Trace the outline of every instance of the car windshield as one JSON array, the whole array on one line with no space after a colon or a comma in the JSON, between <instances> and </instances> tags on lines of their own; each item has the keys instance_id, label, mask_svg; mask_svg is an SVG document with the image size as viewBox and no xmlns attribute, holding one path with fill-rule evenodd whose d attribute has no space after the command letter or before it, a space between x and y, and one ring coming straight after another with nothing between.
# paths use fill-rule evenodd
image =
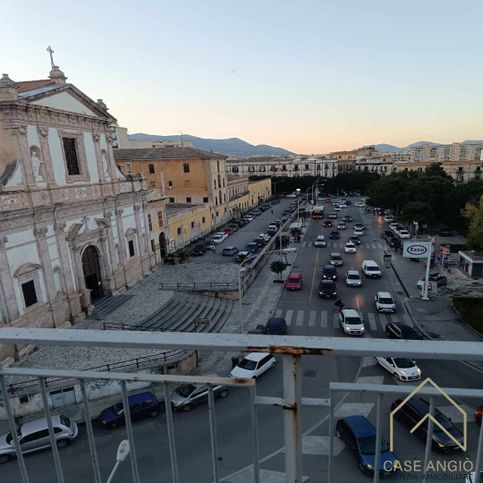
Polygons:
<instances>
[{"instance_id":1,"label":"car windshield","mask_svg":"<svg viewBox=\"0 0 483 483\"><path fill-rule=\"evenodd\" d=\"M331 258L333 260L340 260L342 259L340 255L332 255Z\"/></svg>"},{"instance_id":2,"label":"car windshield","mask_svg":"<svg viewBox=\"0 0 483 483\"><path fill-rule=\"evenodd\" d=\"M187 385L178 386L180 387L176 388L175 392L179 395L186 398L187 397L195 390L195 386L191 384L185 384Z\"/></svg>"},{"instance_id":3,"label":"car windshield","mask_svg":"<svg viewBox=\"0 0 483 483\"><path fill-rule=\"evenodd\" d=\"M370 271L379 271L379 268L375 266L369 266L365 268L367 269L365 270Z\"/></svg>"},{"instance_id":4,"label":"car windshield","mask_svg":"<svg viewBox=\"0 0 483 483\"><path fill-rule=\"evenodd\" d=\"M396 358L395 361L397 367L402 368L410 368L415 367L415 365L413 361L409 359L401 358Z\"/></svg>"},{"instance_id":5,"label":"car windshield","mask_svg":"<svg viewBox=\"0 0 483 483\"><path fill-rule=\"evenodd\" d=\"M288 279L289 282L299 282L300 278L299 280L299 277L295 276L290 276Z\"/></svg>"},{"instance_id":6,"label":"car windshield","mask_svg":"<svg viewBox=\"0 0 483 483\"><path fill-rule=\"evenodd\" d=\"M360 438L358 441L361 454L374 455L376 451L376 439L375 435L370 437ZM380 447L381 454L389 451L387 442L382 439L381 438Z\"/></svg>"},{"instance_id":7,"label":"car windshield","mask_svg":"<svg viewBox=\"0 0 483 483\"><path fill-rule=\"evenodd\" d=\"M345 319L345 323L351 325L360 325L361 323L361 322L360 318L356 317L346 317Z\"/></svg>"},{"instance_id":8,"label":"car windshield","mask_svg":"<svg viewBox=\"0 0 483 483\"><path fill-rule=\"evenodd\" d=\"M354 280L358 280L360 278L359 274L349 274L348 277L348 279Z\"/></svg>"},{"instance_id":9,"label":"car windshield","mask_svg":"<svg viewBox=\"0 0 483 483\"><path fill-rule=\"evenodd\" d=\"M390 305L394 303L392 299L393 298L386 298L383 297L379 298L379 303L383 304L387 304Z\"/></svg>"},{"instance_id":10,"label":"car windshield","mask_svg":"<svg viewBox=\"0 0 483 483\"><path fill-rule=\"evenodd\" d=\"M440 412L436 412L435 414L435 418L442 427L447 430L451 430L455 427L454 426L451 421L447 420L449 419L441 413ZM436 426L434 428L435 432L443 432L438 429L440 428Z\"/></svg>"},{"instance_id":11,"label":"car windshield","mask_svg":"<svg viewBox=\"0 0 483 483\"><path fill-rule=\"evenodd\" d=\"M248 370L254 370L256 367L256 362L248 359L243 359L243 360L239 362L238 367Z\"/></svg>"}]
</instances>

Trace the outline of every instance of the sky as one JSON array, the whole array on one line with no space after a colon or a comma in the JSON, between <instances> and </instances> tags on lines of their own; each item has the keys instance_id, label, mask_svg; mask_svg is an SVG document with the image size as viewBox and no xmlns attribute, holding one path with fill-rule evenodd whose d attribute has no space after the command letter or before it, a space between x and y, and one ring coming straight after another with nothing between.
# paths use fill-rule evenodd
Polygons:
<instances>
[{"instance_id":1,"label":"sky","mask_svg":"<svg viewBox=\"0 0 483 483\"><path fill-rule=\"evenodd\" d=\"M46 78L51 67L47 45L54 48L54 59L72 83L93 99L102 98L118 122L132 133L137 132L165 135L184 133L202 137L217 138L239 137L251 143L279 146L298 153L320 153L378 143L388 143L402 146L421 140L447 143L472 139L483 139L483 54L483 0L297 0L247 0L119 1L23 0L2 5L2 48L0 52L0 68L15 81Z\"/></svg>"}]
</instances>

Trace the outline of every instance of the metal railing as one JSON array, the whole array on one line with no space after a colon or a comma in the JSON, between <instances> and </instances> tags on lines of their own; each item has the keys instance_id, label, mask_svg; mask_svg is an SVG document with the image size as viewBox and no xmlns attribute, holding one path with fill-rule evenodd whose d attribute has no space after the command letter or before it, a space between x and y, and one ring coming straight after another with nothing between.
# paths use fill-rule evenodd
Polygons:
<instances>
[{"instance_id":1,"label":"metal railing","mask_svg":"<svg viewBox=\"0 0 483 483\"><path fill-rule=\"evenodd\" d=\"M162 290L175 291L233 291L238 289L238 284L235 282L209 282L195 283L190 284L174 283L162 283L158 284L158 288Z\"/></svg>"},{"instance_id":2,"label":"metal railing","mask_svg":"<svg viewBox=\"0 0 483 483\"><path fill-rule=\"evenodd\" d=\"M79 380L85 396L85 381L99 380L120 381L127 434L131 449L132 482L140 482L135 441L133 433L126 383L132 381L144 381L164 384L167 428L170 455L171 481L177 483L181 482L175 440L175 429L169 393L173 384L200 383L208 384L208 412L213 482L221 482L217 441L216 411L213 388L218 385L235 386L249 391L253 464L251 470L254 483L260 483L260 454L256 406L273 406L281 408L283 413L286 482L302 483L302 449L301 406L329 407L329 457L328 482L334 481L334 410L337 403L333 393L354 391L377 395L376 440L381 441L381 399L383 394L407 394L412 388L391 385L330 383L329 399L302 396L302 377L301 358L308 356L320 357L322 362L326 357L343 356L367 357L372 356L415 357L419 359L472 361L483 360L483 343L477 342L374 339L362 339L354 343L354 339L325 337L185 333L165 332L161 334L140 332L46 329L23 329L5 328L0 331L0 343L66 346L90 346L112 348L163 349L172 350L182 348L187 351L226 351L269 352L282 358L283 393L281 397L258 396L256 380L203 376L161 375L151 374L16 368L0 368L0 387L12 434L22 483L30 482L25 459L20 449L12 406L8 397L6 376L33 376L39 381L46 418L51 417L45 382L47 378L67 378ZM86 419L86 429L94 482L101 483L99 463L94 435L90 421L88 400L84 397L82 402ZM57 482L65 482L64 473L52 426L49 424L49 435L53 453ZM450 396L483 399L483 389L442 388ZM479 431L475 467L478 475L482 464L483 444L483 424ZM431 388L423 388L420 393L430 396L430 416L434 408L435 391ZM426 442L425 461L430 450L432 427L430 422ZM377 462L373 479L377 482L379 478ZM474 481L479 483L479 475ZM376 448L376 461L379 452Z\"/></svg>"}]
</instances>

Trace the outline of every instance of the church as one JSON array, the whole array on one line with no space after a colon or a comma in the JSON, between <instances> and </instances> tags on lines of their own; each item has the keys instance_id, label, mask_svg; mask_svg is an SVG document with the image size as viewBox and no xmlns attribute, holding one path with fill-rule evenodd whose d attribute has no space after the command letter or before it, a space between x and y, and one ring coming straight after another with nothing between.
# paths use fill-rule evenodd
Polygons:
<instances>
[{"instance_id":1,"label":"church","mask_svg":"<svg viewBox=\"0 0 483 483\"><path fill-rule=\"evenodd\" d=\"M147 192L144 179L139 176L124 176L117 168L112 151L116 120L101 99L94 101L69 82L53 59L50 47L51 71L47 79L14 82L6 73L0 80L0 327L68 327L91 312L96 301L104 297L119 294L151 271L155 262L148 237ZM0 365L10 365L30 352L33 346L0 346Z\"/></svg>"}]
</instances>

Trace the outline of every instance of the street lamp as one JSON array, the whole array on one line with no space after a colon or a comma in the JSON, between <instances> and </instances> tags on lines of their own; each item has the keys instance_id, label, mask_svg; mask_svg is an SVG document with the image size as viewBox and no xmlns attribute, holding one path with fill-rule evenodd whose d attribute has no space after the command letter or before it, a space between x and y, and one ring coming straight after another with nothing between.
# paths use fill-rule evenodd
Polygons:
<instances>
[{"instance_id":1,"label":"street lamp","mask_svg":"<svg viewBox=\"0 0 483 483\"><path fill-rule=\"evenodd\" d=\"M118 448L116 458L116 462L110 474L106 483L111 483L118 468L120 463L124 461L130 452L130 447L129 440L126 439L121 441Z\"/></svg>"},{"instance_id":2,"label":"street lamp","mask_svg":"<svg viewBox=\"0 0 483 483\"><path fill-rule=\"evenodd\" d=\"M299 228L300 226L300 195L301 189L299 188L296 189L297 197L297 209L298 223Z\"/></svg>"}]
</instances>

